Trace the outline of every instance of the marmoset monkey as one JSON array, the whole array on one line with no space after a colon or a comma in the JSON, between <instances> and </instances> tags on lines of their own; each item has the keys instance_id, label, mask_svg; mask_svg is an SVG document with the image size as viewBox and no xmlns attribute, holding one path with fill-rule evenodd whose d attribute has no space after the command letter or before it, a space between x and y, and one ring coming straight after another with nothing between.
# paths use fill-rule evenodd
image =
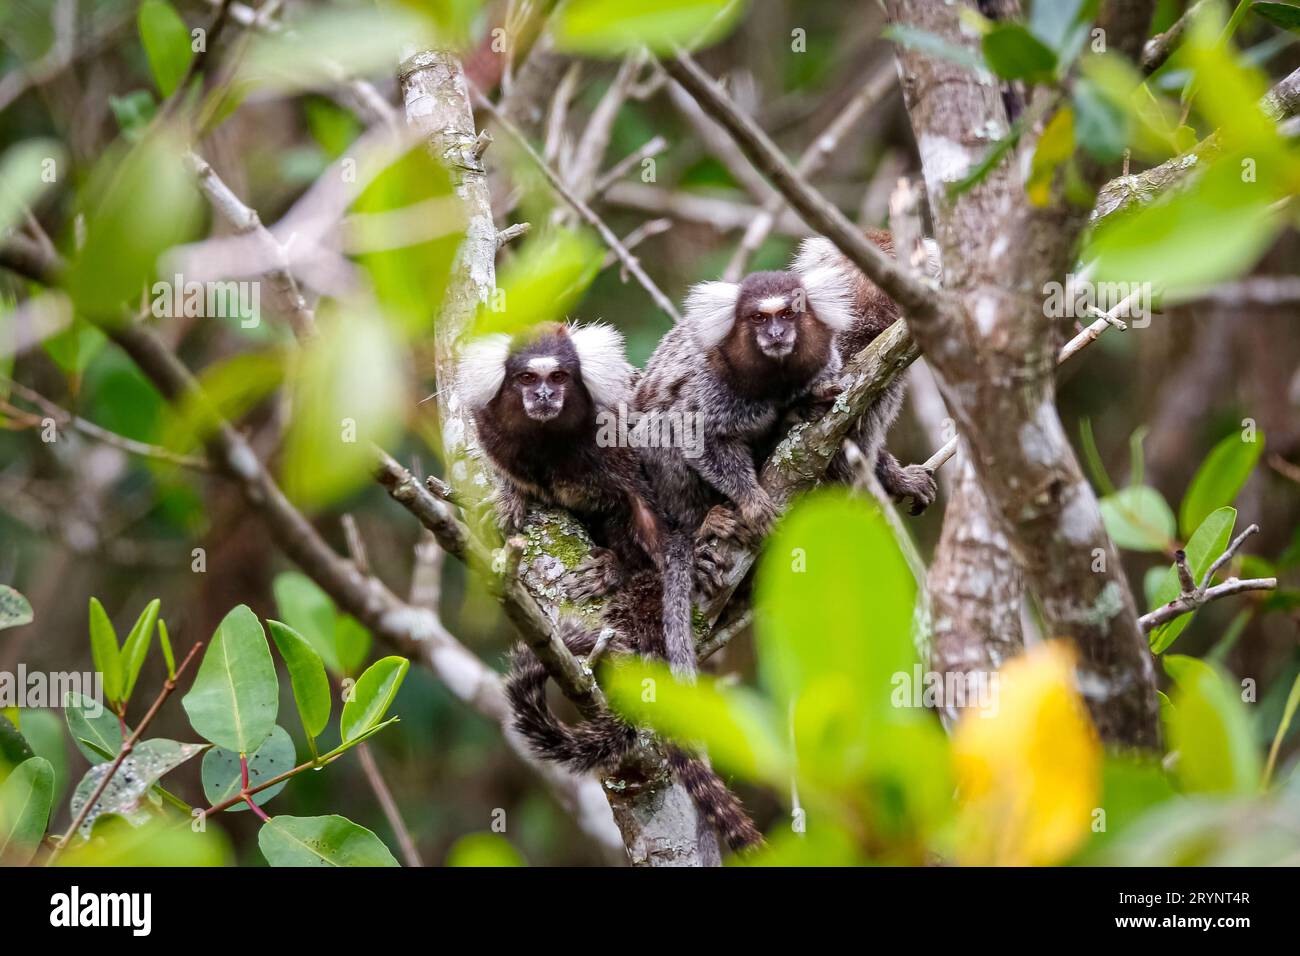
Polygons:
<instances>
[{"instance_id":1,"label":"marmoset monkey","mask_svg":"<svg viewBox=\"0 0 1300 956\"><path fill-rule=\"evenodd\" d=\"M637 410L653 419L694 423L702 438L693 450L672 442L642 448L642 456L669 529L670 564L693 565L705 590L718 586L717 569L708 553L696 545L711 536L764 535L777 515L775 505L758 481L758 471L792 405L810 396L827 396L841 363L833 340L853 322L851 286L843 270L824 268L801 274L790 272L758 272L738 283L708 282L696 286L688 296L684 320L666 334L651 358L636 391ZM690 613L694 572L688 580L673 578L666 583L664 616L666 649L676 671L694 673L695 649Z\"/></svg>"},{"instance_id":2,"label":"marmoset monkey","mask_svg":"<svg viewBox=\"0 0 1300 956\"><path fill-rule=\"evenodd\" d=\"M497 473L498 488L494 497L499 522L507 532L519 529L531 504L569 509L586 526L601 547L576 572L570 595L577 600L622 588L607 613L621 635L617 648L667 658L660 611L666 579L685 581L689 627L690 554L676 561L637 456L633 449L599 441L598 415L631 403L634 369L626 362L621 335L607 325L578 326L547 324L513 337L496 334L471 343L463 354L460 369L462 395L473 412L482 446ZM552 714L546 702L546 671L530 650L520 647L515 651L507 684L516 726L542 757L584 770L615 767L636 742L637 731L614 717L567 726ZM762 840L737 800L707 764L671 746L668 762L704 815L734 850ZM575 653L590 653L596 637L572 622L562 622L561 636Z\"/></svg>"},{"instance_id":3,"label":"marmoset monkey","mask_svg":"<svg viewBox=\"0 0 1300 956\"><path fill-rule=\"evenodd\" d=\"M830 269L843 276L851 287L852 321L836 335L836 345L843 362L851 359L901 316L897 305L855 266L826 238L814 237L804 240L793 266L794 272L807 276ZM936 484L933 474L921 465L902 465L884 446L885 438L901 407L905 390L905 380L899 376L879 395L848 436L861 448L866 462L872 465L884 490L896 499L912 498L912 515L919 515L934 501ZM832 462L827 474L836 480L848 483L853 475L842 452ZM894 254L893 237L885 230L869 229L866 237L888 254ZM936 251L932 247L927 269L934 276L939 270Z\"/></svg>"},{"instance_id":4,"label":"marmoset monkey","mask_svg":"<svg viewBox=\"0 0 1300 956\"><path fill-rule=\"evenodd\" d=\"M619 586L628 570L663 562L662 524L650 501L651 493L634 450L598 442L597 416L602 412L614 413L631 401L634 368L627 362L621 333L603 323L583 326L546 323L513 337L497 334L474 341L464 350L460 367L462 394L474 416L482 446L499 479L494 501L501 528L508 533L521 528L530 504L568 509L585 524L599 547L574 574L571 595L576 599L599 596Z\"/></svg>"}]
</instances>

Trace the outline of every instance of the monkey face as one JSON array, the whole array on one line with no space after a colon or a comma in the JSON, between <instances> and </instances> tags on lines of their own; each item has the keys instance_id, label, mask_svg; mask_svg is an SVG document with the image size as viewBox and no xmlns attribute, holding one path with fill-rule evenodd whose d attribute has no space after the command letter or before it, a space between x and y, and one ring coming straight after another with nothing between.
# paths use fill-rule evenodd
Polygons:
<instances>
[{"instance_id":1,"label":"monkey face","mask_svg":"<svg viewBox=\"0 0 1300 956\"><path fill-rule=\"evenodd\" d=\"M737 324L743 323L758 349L766 357L777 360L784 359L794 351L797 345L802 314L807 308L805 295L801 286L789 274L761 273L752 277L742 289L737 302Z\"/></svg>"},{"instance_id":2,"label":"monkey face","mask_svg":"<svg viewBox=\"0 0 1300 956\"><path fill-rule=\"evenodd\" d=\"M541 423L552 421L563 412L567 396L572 385L572 375L553 357L532 357L524 360L512 373L511 386L518 392L523 409L528 418Z\"/></svg>"}]
</instances>

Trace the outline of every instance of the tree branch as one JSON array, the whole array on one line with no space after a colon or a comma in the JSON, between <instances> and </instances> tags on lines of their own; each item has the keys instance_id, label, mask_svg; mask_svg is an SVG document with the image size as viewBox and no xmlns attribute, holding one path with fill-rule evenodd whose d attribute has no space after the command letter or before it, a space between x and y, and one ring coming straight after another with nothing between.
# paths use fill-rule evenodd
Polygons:
<instances>
[{"instance_id":1,"label":"tree branch","mask_svg":"<svg viewBox=\"0 0 1300 956\"><path fill-rule=\"evenodd\" d=\"M1180 595L1172 601L1140 618L1139 623L1144 633L1149 633L1157 627L1213 601L1245 592L1277 589L1277 577L1249 579L1231 578L1223 584L1211 586L1211 581L1221 568L1234 556L1246 539L1260 531L1258 524L1252 524L1236 537L1210 567L1198 586L1193 579L1184 550L1176 552L1175 561L1180 583Z\"/></svg>"}]
</instances>

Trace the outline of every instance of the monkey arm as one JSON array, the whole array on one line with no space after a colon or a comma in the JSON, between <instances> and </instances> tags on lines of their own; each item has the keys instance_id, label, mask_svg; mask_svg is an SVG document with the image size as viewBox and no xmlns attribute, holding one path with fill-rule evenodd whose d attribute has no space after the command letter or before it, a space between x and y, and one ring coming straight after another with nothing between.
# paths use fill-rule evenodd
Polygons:
<instances>
[{"instance_id":1,"label":"monkey arm","mask_svg":"<svg viewBox=\"0 0 1300 956\"><path fill-rule=\"evenodd\" d=\"M776 508L770 497L759 483L749 445L738 439L730 439L715 435L704 443L704 449L700 457L688 460L698 473L713 487L735 504L745 522L758 532L765 532L775 516Z\"/></svg>"}]
</instances>

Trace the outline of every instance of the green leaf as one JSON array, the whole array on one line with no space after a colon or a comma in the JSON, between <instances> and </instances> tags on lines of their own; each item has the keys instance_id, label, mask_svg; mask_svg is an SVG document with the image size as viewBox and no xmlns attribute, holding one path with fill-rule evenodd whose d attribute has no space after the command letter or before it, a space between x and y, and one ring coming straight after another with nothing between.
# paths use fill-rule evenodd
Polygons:
<instances>
[{"instance_id":1,"label":"green leaf","mask_svg":"<svg viewBox=\"0 0 1300 956\"><path fill-rule=\"evenodd\" d=\"M454 194L447 168L433 158L423 144L416 144L373 179L356 201L357 245L369 250L357 258L366 271L388 322L408 337L428 337L439 308L454 259L465 233L464 207ZM426 217L427 231L407 241L394 242L394 223L415 207L433 211ZM355 120L335 107L310 109L309 115L344 116L355 126ZM347 135L339 137L338 149L346 148L355 136L350 127Z\"/></svg>"},{"instance_id":2,"label":"green leaf","mask_svg":"<svg viewBox=\"0 0 1300 956\"><path fill-rule=\"evenodd\" d=\"M1257 791L1260 781L1261 761L1254 743L1250 719L1239 691L1227 677L1214 666L1197 659L1178 655L1167 655L1163 658L1166 670L1178 684L1172 697L1173 709L1166 728L1171 750L1177 750L1176 776L1186 791L1250 794Z\"/></svg>"},{"instance_id":3,"label":"green leaf","mask_svg":"<svg viewBox=\"0 0 1300 956\"><path fill-rule=\"evenodd\" d=\"M24 210L35 205L40 196L63 178L65 150L58 141L50 139L30 139L16 144L9 148L0 159L0 234L4 234L24 216Z\"/></svg>"},{"instance_id":4,"label":"green leaf","mask_svg":"<svg viewBox=\"0 0 1300 956\"><path fill-rule=\"evenodd\" d=\"M1137 551L1164 551L1170 548L1176 533L1175 517L1159 491L1149 486L1139 485L1125 488L1100 500L1101 512L1107 532L1118 547Z\"/></svg>"},{"instance_id":5,"label":"green leaf","mask_svg":"<svg viewBox=\"0 0 1300 956\"><path fill-rule=\"evenodd\" d=\"M242 786L242 771L239 753L214 746L204 754L201 772L204 795L210 805L216 805L240 793ZM296 764L296 751L290 735L278 724L263 744L248 759L250 789L293 768ZM285 780L253 795L254 802L260 806L268 802L284 789L289 781ZM247 809L247 804L241 801L228 809L234 811Z\"/></svg>"},{"instance_id":6,"label":"green leaf","mask_svg":"<svg viewBox=\"0 0 1300 956\"><path fill-rule=\"evenodd\" d=\"M79 313L97 322L120 323L124 306L137 303L156 275L160 254L192 237L201 218L197 187L181 159L185 147L164 130L145 137L129 149L121 145L109 148L96 164L79 193L79 213L85 216L84 239L65 277L65 285Z\"/></svg>"},{"instance_id":7,"label":"green leaf","mask_svg":"<svg viewBox=\"0 0 1300 956\"><path fill-rule=\"evenodd\" d=\"M1223 553L1231 539L1237 515L1234 508L1221 508L1209 515L1191 537L1184 549L1193 578L1198 586L1214 561ZM1156 628L1148 637L1152 653L1161 653L1169 647L1191 621L1192 614L1188 613ZM1177 598L1182 593L1176 567L1171 565L1166 571L1150 602L1151 611L1163 606Z\"/></svg>"},{"instance_id":8,"label":"green leaf","mask_svg":"<svg viewBox=\"0 0 1300 956\"><path fill-rule=\"evenodd\" d=\"M1271 744L1265 770L1263 784L1267 786L1272 777L1278 754L1289 730L1297 709L1300 709L1300 674L1297 674L1288 694L1280 720Z\"/></svg>"},{"instance_id":9,"label":"green leaf","mask_svg":"<svg viewBox=\"0 0 1300 956\"><path fill-rule=\"evenodd\" d=\"M497 275L499 293L492 301L481 306L475 322L474 334L499 333L513 334L545 322L562 320L576 304L599 272L604 253L591 235L585 232L558 230L525 241L514 258Z\"/></svg>"},{"instance_id":10,"label":"green leaf","mask_svg":"<svg viewBox=\"0 0 1300 956\"><path fill-rule=\"evenodd\" d=\"M725 771L777 785L788 781L792 760L764 701L748 689L720 686L711 678L701 675L694 685L678 683L664 663L633 657L613 660L602 668L602 682L615 709L633 724L649 727L663 735L687 745L703 743L715 765Z\"/></svg>"},{"instance_id":11,"label":"green leaf","mask_svg":"<svg viewBox=\"0 0 1300 956\"><path fill-rule=\"evenodd\" d=\"M42 757L50 763L54 771L53 804L59 805L68 783L69 760L66 748L66 732L64 722L53 709L23 709L22 714L22 734L29 744L35 756Z\"/></svg>"},{"instance_id":12,"label":"green leaf","mask_svg":"<svg viewBox=\"0 0 1300 956\"><path fill-rule=\"evenodd\" d=\"M264 823L258 834L259 848L270 865L280 867L396 867L400 865L388 849L374 833L339 815L313 817L276 816Z\"/></svg>"},{"instance_id":13,"label":"green leaf","mask_svg":"<svg viewBox=\"0 0 1300 956\"><path fill-rule=\"evenodd\" d=\"M1051 199L1051 185L1057 169L1072 158L1075 149L1074 128L1074 114L1070 107L1064 106L1055 113L1046 125L1035 148L1029 178L1026 183L1026 192L1032 204L1039 207L1047 206Z\"/></svg>"},{"instance_id":14,"label":"green leaf","mask_svg":"<svg viewBox=\"0 0 1300 956\"><path fill-rule=\"evenodd\" d=\"M158 631L160 644L166 665L169 679L175 680L176 674L176 668L174 654L165 621L160 618L158 622Z\"/></svg>"},{"instance_id":15,"label":"green leaf","mask_svg":"<svg viewBox=\"0 0 1300 956\"><path fill-rule=\"evenodd\" d=\"M21 866L30 862L44 836L48 823L53 797L54 772L50 763L41 757L33 757L18 765L0 786L0 861L9 866Z\"/></svg>"},{"instance_id":16,"label":"green leaf","mask_svg":"<svg viewBox=\"0 0 1300 956\"><path fill-rule=\"evenodd\" d=\"M160 599L154 599L145 607L122 646L121 658L123 673L123 701L129 701L142 667L147 657L160 607Z\"/></svg>"},{"instance_id":17,"label":"green leaf","mask_svg":"<svg viewBox=\"0 0 1300 956\"><path fill-rule=\"evenodd\" d=\"M993 72L1004 79L1034 82L1044 82L1052 80L1057 61L1056 53L1019 23L998 23L984 35L981 42L984 59Z\"/></svg>"},{"instance_id":18,"label":"green leaf","mask_svg":"<svg viewBox=\"0 0 1300 956\"><path fill-rule=\"evenodd\" d=\"M24 595L8 585L0 585L0 630L32 623L33 617L33 612L30 604Z\"/></svg>"},{"instance_id":19,"label":"green leaf","mask_svg":"<svg viewBox=\"0 0 1300 956\"><path fill-rule=\"evenodd\" d=\"M409 667L409 661L403 657L391 656L375 662L361 676L353 687L343 709L340 728L342 742L347 743L379 723L385 715L403 681Z\"/></svg>"},{"instance_id":20,"label":"green leaf","mask_svg":"<svg viewBox=\"0 0 1300 956\"><path fill-rule=\"evenodd\" d=\"M567 0L552 18L556 44L564 51L605 57L618 56L647 46L654 52L668 54L678 45L711 45L727 34L744 11L744 3L730 3L726 0Z\"/></svg>"},{"instance_id":21,"label":"green leaf","mask_svg":"<svg viewBox=\"0 0 1300 956\"><path fill-rule=\"evenodd\" d=\"M1288 3L1272 2L1256 2L1251 5L1252 11L1277 26L1292 32L1300 33L1300 7Z\"/></svg>"},{"instance_id":22,"label":"green leaf","mask_svg":"<svg viewBox=\"0 0 1300 956\"><path fill-rule=\"evenodd\" d=\"M166 739L150 739L138 743L130 754L125 757L95 804L87 814L80 829L82 836L89 835L96 819L102 814L111 813L120 816L133 825L142 825L154 815L146 800L147 794L163 776L205 749L207 745L178 742ZM102 763L90 768L75 789L70 805L70 814L75 819L112 768L112 763Z\"/></svg>"},{"instance_id":23,"label":"green leaf","mask_svg":"<svg viewBox=\"0 0 1300 956\"><path fill-rule=\"evenodd\" d=\"M126 820L112 814L102 814L92 829L92 839L86 842L75 843L57 859L56 865L62 867L206 867L229 866L235 862L227 840L220 827L210 826L197 833L188 826L177 826L174 819L150 818L143 825L134 826Z\"/></svg>"},{"instance_id":24,"label":"green leaf","mask_svg":"<svg viewBox=\"0 0 1300 956\"><path fill-rule=\"evenodd\" d=\"M91 597L89 607L89 626L92 657L95 668L103 675L104 694L107 701L114 704L123 701L123 680L121 655L115 631L102 605L97 598Z\"/></svg>"},{"instance_id":25,"label":"green leaf","mask_svg":"<svg viewBox=\"0 0 1300 956\"><path fill-rule=\"evenodd\" d=\"M403 415L408 407L406 354L392 330L382 318L364 313L335 314L317 315L320 333L307 345L294 382L294 412L286 438L283 466L286 493L306 507L322 507L368 484L374 445L384 446L399 434Z\"/></svg>"},{"instance_id":26,"label":"green leaf","mask_svg":"<svg viewBox=\"0 0 1300 956\"><path fill-rule=\"evenodd\" d=\"M348 675L355 674L362 666L368 658L372 643L371 633L363 625L350 615L340 614L335 618L335 643L341 672Z\"/></svg>"},{"instance_id":27,"label":"green leaf","mask_svg":"<svg viewBox=\"0 0 1300 956\"><path fill-rule=\"evenodd\" d=\"M1252 472L1264 449L1264 435L1256 432L1254 441L1248 441L1240 434L1232 433L1216 444L1195 474L1180 506L1180 526L1184 534L1201 524L1210 513L1232 503Z\"/></svg>"},{"instance_id":28,"label":"green leaf","mask_svg":"<svg viewBox=\"0 0 1300 956\"><path fill-rule=\"evenodd\" d=\"M219 626L205 654L192 688L181 701L194 730L211 743L239 753L254 753L274 729L278 710L278 682L265 635L257 618L246 605L240 605L227 614Z\"/></svg>"},{"instance_id":29,"label":"green leaf","mask_svg":"<svg viewBox=\"0 0 1300 956\"><path fill-rule=\"evenodd\" d=\"M1164 294L1166 301L1194 297L1210 287L1245 273L1272 243L1282 220L1273 206L1276 195L1261 182L1243 182L1241 162L1251 157L1225 155L1214 161L1202 175L1167 199L1107 218L1096 230L1084 258L1096 258L1096 281L1142 283Z\"/></svg>"},{"instance_id":30,"label":"green leaf","mask_svg":"<svg viewBox=\"0 0 1300 956\"><path fill-rule=\"evenodd\" d=\"M0 714L0 781L14 767L32 758L34 753L29 743L8 715Z\"/></svg>"},{"instance_id":31,"label":"green leaf","mask_svg":"<svg viewBox=\"0 0 1300 956\"><path fill-rule=\"evenodd\" d=\"M1110 100L1097 85L1081 76L1074 85L1073 105L1077 117L1075 125L1075 139L1094 159L1104 163L1113 162L1122 156L1129 141L1128 122L1122 107Z\"/></svg>"},{"instance_id":32,"label":"green leaf","mask_svg":"<svg viewBox=\"0 0 1300 956\"><path fill-rule=\"evenodd\" d=\"M285 623L310 643L330 671L336 674L344 673L340 663L335 633L336 612L332 601L317 584L301 572L291 571L276 575L272 585L278 611Z\"/></svg>"},{"instance_id":33,"label":"green leaf","mask_svg":"<svg viewBox=\"0 0 1300 956\"><path fill-rule=\"evenodd\" d=\"M78 693L69 693L64 703L65 717L70 735L83 755L94 765L113 758L121 748L123 739L120 721L107 707Z\"/></svg>"},{"instance_id":34,"label":"green leaf","mask_svg":"<svg viewBox=\"0 0 1300 956\"><path fill-rule=\"evenodd\" d=\"M190 34L183 20L166 0L145 0L138 12L138 28L154 79L163 97L170 96L176 89L186 74L193 56Z\"/></svg>"},{"instance_id":35,"label":"green leaf","mask_svg":"<svg viewBox=\"0 0 1300 956\"><path fill-rule=\"evenodd\" d=\"M468 833L455 842L450 848L444 865L449 867L470 868L495 867L520 867L526 865L522 855L501 834L489 832Z\"/></svg>"},{"instance_id":36,"label":"green leaf","mask_svg":"<svg viewBox=\"0 0 1300 956\"><path fill-rule=\"evenodd\" d=\"M1090 5L1089 0L1043 0L1032 4L1030 12L1029 25L1035 36L1064 57L1071 45L1072 36L1080 32L1086 25Z\"/></svg>"},{"instance_id":37,"label":"green leaf","mask_svg":"<svg viewBox=\"0 0 1300 956\"><path fill-rule=\"evenodd\" d=\"M157 104L152 93L148 90L141 89L132 91L122 96L109 96L108 103L119 128L128 142L138 142L143 135L156 114Z\"/></svg>"},{"instance_id":38,"label":"green leaf","mask_svg":"<svg viewBox=\"0 0 1300 956\"><path fill-rule=\"evenodd\" d=\"M294 698L304 729L311 740L319 736L327 725L331 709L331 697L328 679L321 658L305 638L287 625L275 620L267 620L270 633L288 669Z\"/></svg>"}]
</instances>

